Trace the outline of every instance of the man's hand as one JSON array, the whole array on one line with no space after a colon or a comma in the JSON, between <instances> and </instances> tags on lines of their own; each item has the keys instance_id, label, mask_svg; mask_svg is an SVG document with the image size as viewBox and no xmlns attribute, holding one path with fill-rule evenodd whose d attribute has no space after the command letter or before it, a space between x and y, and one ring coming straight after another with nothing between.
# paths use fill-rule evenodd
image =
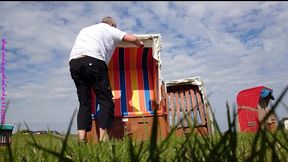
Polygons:
<instances>
[{"instance_id":1,"label":"man's hand","mask_svg":"<svg viewBox=\"0 0 288 162\"><path fill-rule=\"evenodd\" d=\"M139 40L139 45L138 46L142 48L144 47L144 43L143 42Z\"/></svg>"}]
</instances>

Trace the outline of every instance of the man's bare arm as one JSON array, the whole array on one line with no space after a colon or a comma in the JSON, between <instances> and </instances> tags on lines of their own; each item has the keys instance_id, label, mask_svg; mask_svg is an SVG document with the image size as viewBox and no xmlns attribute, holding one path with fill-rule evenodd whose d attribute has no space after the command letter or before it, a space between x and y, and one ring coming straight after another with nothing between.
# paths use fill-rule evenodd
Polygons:
<instances>
[{"instance_id":1,"label":"man's bare arm","mask_svg":"<svg viewBox=\"0 0 288 162\"><path fill-rule=\"evenodd\" d=\"M135 45L140 47L144 47L144 43L135 36L136 35L131 34L127 34L123 37L122 41L134 44Z\"/></svg>"}]
</instances>

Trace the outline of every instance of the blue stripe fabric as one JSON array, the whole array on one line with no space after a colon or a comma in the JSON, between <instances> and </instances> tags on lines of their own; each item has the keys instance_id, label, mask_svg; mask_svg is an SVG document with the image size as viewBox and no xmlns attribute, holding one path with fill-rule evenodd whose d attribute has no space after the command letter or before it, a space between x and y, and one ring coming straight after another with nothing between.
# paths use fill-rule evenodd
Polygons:
<instances>
[{"instance_id":1,"label":"blue stripe fabric","mask_svg":"<svg viewBox=\"0 0 288 162\"><path fill-rule=\"evenodd\" d=\"M125 89L126 91L125 78L125 74L124 63L125 65L124 58L124 48L119 48L119 61L120 77L120 81L121 97L120 95L121 109L122 115L124 116L128 114L127 111L126 97L126 93Z\"/></svg>"},{"instance_id":2,"label":"blue stripe fabric","mask_svg":"<svg viewBox=\"0 0 288 162\"><path fill-rule=\"evenodd\" d=\"M145 99L146 111L152 112L152 108L150 104L150 100L151 100L150 96L148 74L148 69L147 64L149 48L144 48L142 58L142 68L143 72L144 88Z\"/></svg>"},{"instance_id":3,"label":"blue stripe fabric","mask_svg":"<svg viewBox=\"0 0 288 162\"><path fill-rule=\"evenodd\" d=\"M100 109L100 105L95 97L95 105L94 110L95 108L95 112L96 113L92 114L92 119L97 119L99 114Z\"/></svg>"}]
</instances>

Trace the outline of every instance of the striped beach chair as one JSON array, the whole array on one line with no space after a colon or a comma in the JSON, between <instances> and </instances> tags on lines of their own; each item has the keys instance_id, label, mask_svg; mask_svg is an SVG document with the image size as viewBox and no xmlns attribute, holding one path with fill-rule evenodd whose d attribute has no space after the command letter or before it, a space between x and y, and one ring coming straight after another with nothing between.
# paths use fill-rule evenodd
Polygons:
<instances>
[{"instance_id":1,"label":"striped beach chair","mask_svg":"<svg viewBox=\"0 0 288 162\"><path fill-rule=\"evenodd\" d=\"M115 105L114 113L115 119L112 127L109 131L112 137L121 138L127 135L131 136L137 140L142 140L146 139L150 136L152 125L154 112L156 112L159 126L158 135L164 138L167 134L168 129L167 124L167 113L165 113L165 108L161 107L160 103L162 99L162 94L161 89L162 81L160 80L161 64L160 58L161 42L161 38L159 34L150 34L146 35L138 35L136 36L144 42L144 48L137 47L133 45L126 43L119 44L115 50L108 65L109 75L110 82L114 98L113 98ZM93 139L98 140L97 129L98 131L97 122L97 110L102 109L97 103L97 95L92 90L92 108L93 128L88 137Z\"/></svg>"}]
</instances>

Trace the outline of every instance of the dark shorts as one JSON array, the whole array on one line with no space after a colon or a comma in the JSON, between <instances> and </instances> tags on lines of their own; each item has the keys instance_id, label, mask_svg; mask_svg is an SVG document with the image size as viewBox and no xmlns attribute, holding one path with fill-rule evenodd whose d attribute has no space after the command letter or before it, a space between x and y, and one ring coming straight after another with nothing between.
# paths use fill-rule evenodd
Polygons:
<instances>
[{"instance_id":1,"label":"dark shorts","mask_svg":"<svg viewBox=\"0 0 288 162\"><path fill-rule=\"evenodd\" d=\"M114 106L113 97L110 85L108 73L108 69L107 65L104 61L88 56L77 59L72 59L69 63L71 76L74 81L75 85L77 89L77 93L79 102L79 110L77 116L77 124L78 130L83 130L90 131L92 125L91 106L92 88L96 93L97 102L98 102L100 106L98 121L99 123L99 127L104 129L109 127L113 120L114 116Z\"/></svg>"}]
</instances>

